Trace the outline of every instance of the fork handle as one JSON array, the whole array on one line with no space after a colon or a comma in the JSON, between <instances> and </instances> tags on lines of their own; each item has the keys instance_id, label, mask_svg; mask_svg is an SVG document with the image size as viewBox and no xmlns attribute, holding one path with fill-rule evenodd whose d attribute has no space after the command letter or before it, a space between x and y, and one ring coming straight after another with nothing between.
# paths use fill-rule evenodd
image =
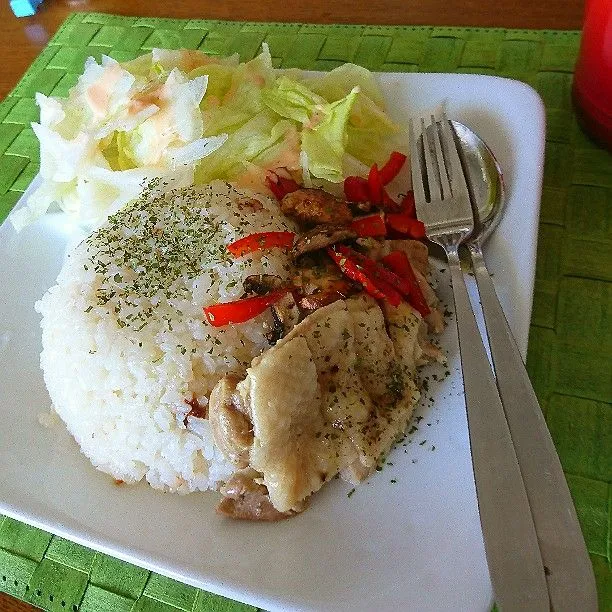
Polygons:
<instances>
[{"instance_id":1,"label":"fork handle","mask_svg":"<svg viewBox=\"0 0 612 612\"><path fill-rule=\"evenodd\" d=\"M597 592L591 563L562 468L535 393L497 296L479 245L469 244L499 390L530 505L544 564L552 607L557 612L578 610L588 612L597 611Z\"/></svg>"},{"instance_id":2,"label":"fork handle","mask_svg":"<svg viewBox=\"0 0 612 612\"><path fill-rule=\"evenodd\" d=\"M495 380L475 318L468 294L460 264L457 247L446 246L452 281L464 384L469 433L475 482L487 561L497 605L502 612L519 611L548 612L550 607L543 565L528 500Z\"/></svg>"}]
</instances>

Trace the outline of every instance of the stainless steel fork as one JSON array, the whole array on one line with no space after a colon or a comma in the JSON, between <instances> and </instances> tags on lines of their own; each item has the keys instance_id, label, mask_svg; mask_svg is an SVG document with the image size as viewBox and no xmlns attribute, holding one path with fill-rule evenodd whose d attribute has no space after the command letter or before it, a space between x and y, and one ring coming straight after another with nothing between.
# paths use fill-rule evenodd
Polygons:
<instances>
[{"instance_id":1,"label":"stainless steel fork","mask_svg":"<svg viewBox=\"0 0 612 612\"><path fill-rule=\"evenodd\" d=\"M452 281L461 357L473 468L486 555L497 606L503 611L529 611L548 612L550 608L544 569L528 501L512 441L493 373L476 322L460 265L459 246L473 232L474 220L465 179L448 120L444 114L442 120L420 118L418 135L411 120L409 127L412 176L418 218L425 224L428 238L443 247L447 255Z\"/></svg>"}]
</instances>

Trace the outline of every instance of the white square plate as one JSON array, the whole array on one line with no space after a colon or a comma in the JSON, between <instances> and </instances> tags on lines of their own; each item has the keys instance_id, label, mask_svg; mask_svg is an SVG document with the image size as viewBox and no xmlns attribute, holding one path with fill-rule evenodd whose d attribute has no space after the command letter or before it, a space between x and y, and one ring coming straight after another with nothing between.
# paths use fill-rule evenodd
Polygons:
<instances>
[{"instance_id":1,"label":"white square plate","mask_svg":"<svg viewBox=\"0 0 612 612\"><path fill-rule=\"evenodd\" d=\"M314 497L310 509L298 517L274 525L233 522L215 515L216 493L173 495L156 492L145 485L118 487L108 476L95 471L61 427L43 428L36 416L48 410L50 402L39 367L40 329L34 303L55 280L70 234L60 215L49 215L17 236L7 222L0 229L0 283L3 295L0 306L0 466L0 512L74 541L207 590L271 610L414 610L487 612L493 596L485 559L472 473L456 335L452 321L441 341L449 357L450 377L431 387L415 431L388 456L390 464L347 497L351 487L337 479ZM524 355L526 350L534 279L539 203L543 165L544 111L538 95L523 83L475 74L380 74L391 114L401 118L445 102L449 116L470 126L490 145L504 170L509 205L502 223L487 245L487 259L498 293ZM447 278L442 274L439 291L443 303L453 304Z\"/></svg>"}]
</instances>

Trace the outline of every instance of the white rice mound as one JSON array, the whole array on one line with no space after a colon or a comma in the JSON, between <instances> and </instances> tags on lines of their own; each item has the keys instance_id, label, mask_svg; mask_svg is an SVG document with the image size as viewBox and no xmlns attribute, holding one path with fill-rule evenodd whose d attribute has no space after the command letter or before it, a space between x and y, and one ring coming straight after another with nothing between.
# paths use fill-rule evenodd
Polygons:
<instances>
[{"instance_id":1,"label":"white rice mound","mask_svg":"<svg viewBox=\"0 0 612 612\"><path fill-rule=\"evenodd\" d=\"M215 446L207 419L186 416L191 407L184 402L195 397L203 407L214 384L227 372L241 372L266 346L265 313L243 324L214 328L204 319L203 306L238 299L243 295L242 281L250 274L274 274L289 280L293 271L288 254L279 248L235 258L227 250L226 245L246 235L263 231L296 231L292 222L283 216L276 202L267 197L218 180L210 184L157 195L154 185L146 189L140 198L113 216L69 254L54 285L35 306L42 317L42 342L41 365L54 408L94 466L129 484L145 478L155 488L183 493L218 487L234 470Z\"/></svg>"}]
</instances>

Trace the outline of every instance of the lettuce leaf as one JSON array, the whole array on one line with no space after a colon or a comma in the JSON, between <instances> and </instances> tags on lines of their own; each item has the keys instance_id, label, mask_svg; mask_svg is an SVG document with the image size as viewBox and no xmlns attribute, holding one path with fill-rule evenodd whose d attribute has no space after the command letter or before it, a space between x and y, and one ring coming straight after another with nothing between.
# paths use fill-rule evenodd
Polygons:
<instances>
[{"instance_id":1,"label":"lettuce leaf","mask_svg":"<svg viewBox=\"0 0 612 612\"><path fill-rule=\"evenodd\" d=\"M384 108L384 99L378 83L374 75L367 69L354 64L346 63L332 70L321 77L315 78L309 81L312 90L330 102L339 100L347 95L354 87L358 87L361 93L369 98L380 108Z\"/></svg>"},{"instance_id":2,"label":"lettuce leaf","mask_svg":"<svg viewBox=\"0 0 612 612\"><path fill-rule=\"evenodd\" d=\"M316 94L305 85L287 77L282 76L277 79L274 87L266 89L262 92L262 97L265 104L272 110L281 116L305 124L309 122L316 108L327 104L326 100Z\"/></svg>"},{"instance_id":3,"label":"lettuce leaf","mask_svg":"<svg viewBox=\"0 0 612 612\"><path fill-rule=\"evenodd\" d=\"M352 109L347 128L346 152L355 159L369 167L374 163L382 164L393 150L405 150L406 146L398 137L401 131L401 126L394 122L385 111L384 98L375 76L365 68L352 64L344 64L321 77L313 79L311 86L314 91L330 101L337 101L347 94L353 87L358 86L360 90Z\"/></svg>"},{"instance_id":4,"label":"lettuce leaf","mask_svg":"<svg viewBox=\"0 0 612 612\"><path fill-rule=\"evenodd\" d=\"M354 88L347 96L333 103L325 105L320 111L322 118L314 128L305 128L302 135L302 150L306 153L310 173L316 177L336 183L343 181L342 165L347 137L346 128L352 107L359 92L359 88Z\"/></svg>"},{"instance_id":5,"label":"lettuce leaf","mask_svg":"<svg viewBox=\"0 0 612 612\"><path fill-rule=\"evenodd\" d=\"M245 162L249 162L283 140L285 134L291 127L290 123L279 119L275 114L268 111L262 111L253 117L233 132L229 132L227 140L219 150L212 153L196 167L195 180L197 184L209 182L216 178L230 180L238 178L245 170Z\"/></svg>"}]
</instances>

